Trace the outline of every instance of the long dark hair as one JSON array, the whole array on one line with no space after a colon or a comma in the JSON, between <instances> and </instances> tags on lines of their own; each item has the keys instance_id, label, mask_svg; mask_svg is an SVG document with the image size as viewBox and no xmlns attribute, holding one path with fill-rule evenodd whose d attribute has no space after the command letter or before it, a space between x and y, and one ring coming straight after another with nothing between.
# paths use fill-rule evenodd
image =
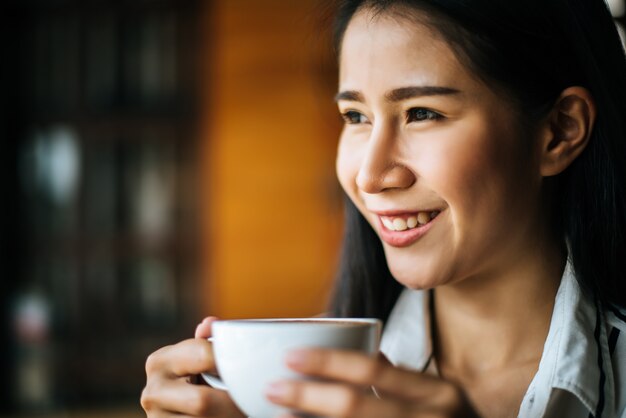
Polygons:
<instances>
[{"instance_id":1,"label":"long dark hair","mask_svg":"<svg viewBox=\"0 0 626 418\"><path fill-rule=\"evenodd\" d=\"M551 179L553 194L553 223L569 250L569 256L581 285L605 303L626 306L626 287L622 264L626 258L626 59L623 47L609 11L603 0L532 0L522 1L466 0L339 0L335 22L335 44L339 54L342 37L350 20L359 9L366 8L376 13L398 12L415 10L414 17L436 29L446 40L461 61L484 81L510 98L520 112L520 118L531 125L546 115L561 92L569 86L584 86L593 96L598 110L596 122L586 149L564 172ZM402 288L389 273L380 241L358 210L346 198L346 222L342 259L330 310L338 316L371 316L386 320Z\"/></svg>"}]
</instances>

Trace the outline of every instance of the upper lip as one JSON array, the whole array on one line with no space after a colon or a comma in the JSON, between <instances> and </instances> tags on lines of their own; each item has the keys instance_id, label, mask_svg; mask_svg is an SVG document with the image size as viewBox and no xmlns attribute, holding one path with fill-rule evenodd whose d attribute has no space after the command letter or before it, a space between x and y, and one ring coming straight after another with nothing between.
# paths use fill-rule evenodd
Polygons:
<instances>
[{"instance_id":1,"label":"upper lip","mask_svg":"<svg viewBox=\"0 0 626 418\"><path fill-rule=\"evenodd\" d=\"M443 209L437 208L429 208L431 209L426 209L404 210L370 210L370 212L375 214L379 216L385 216L389 217L396 216L410 215L422 212L432 212L437 211L439 212Z\"/></svg>"}]
</instances>

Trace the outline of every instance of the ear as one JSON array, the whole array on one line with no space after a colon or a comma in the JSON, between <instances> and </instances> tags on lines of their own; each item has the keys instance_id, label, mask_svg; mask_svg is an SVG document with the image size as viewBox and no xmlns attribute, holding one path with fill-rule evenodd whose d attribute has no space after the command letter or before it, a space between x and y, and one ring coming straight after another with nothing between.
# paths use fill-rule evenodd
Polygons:
<instances>
[{"instance_id":1,"label":"ear","mask_svg":"<svg viewBox=\"0 0 626 418\"><path fill-rule=\"evenodd\" d=\"M565 89L557 99L547 119L541 138L541 150L540 165L541 175L545 177L557 175L565 170L584 150L589 140L596 117L596 109L594 100L589 91L582 87L576 86Z\"/></svg>"}]
</instances>

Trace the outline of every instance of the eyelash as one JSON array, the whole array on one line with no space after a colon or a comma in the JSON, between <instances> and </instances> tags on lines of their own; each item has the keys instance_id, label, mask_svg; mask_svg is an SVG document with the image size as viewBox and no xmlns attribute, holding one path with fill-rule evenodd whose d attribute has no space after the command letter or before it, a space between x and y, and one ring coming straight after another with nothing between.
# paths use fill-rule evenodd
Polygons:
<instances>
[{"instance_id":1,"label":"eyelash","mask_svg":"<svg viewBox=\"0 0 626 418\"><path fill-rule=\"evenodd\" d=\"M436 112L429 109L423 108L412 108L407 111L406 120L408 123L418 121L416 122L431 120L438 120L443 118L443 116Z\"/></svg>"},{"instance_id":2,"label":"eyelash","mask_svg":"<svg viewBox=\"0 0 626 418\"><path fill-rule=\"evenodd\" d=\"M436 112L426 108L416 107L408 110L406 114L406 122L409 123L414 122L418 122L443 119L442 115ZM356 124L367 123L360 119L362 118L367 119L362 113L353 110L349 110L341 114L341 116L347 124Z\"/></svg>"},{"instance_id":3,"label":"eyelash","mask_svg":"<svg viewBox=\"0 0 626 418\"><path fill-rule=\"evenodd\" d=\"M347 124L358 124L365 123L359 120L362 116L365 120L366 119L364 115L361 113L353 110L349 110L341 114L341 116Z\"/></svg>"}]
</instances>

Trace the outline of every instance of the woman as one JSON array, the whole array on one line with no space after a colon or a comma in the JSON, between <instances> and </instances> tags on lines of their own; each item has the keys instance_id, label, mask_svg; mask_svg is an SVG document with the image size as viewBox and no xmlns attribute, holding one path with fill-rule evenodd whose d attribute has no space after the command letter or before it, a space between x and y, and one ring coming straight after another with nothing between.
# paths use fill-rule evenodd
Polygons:
<instances>
[{"instance_id":1,"label":"woman","mask_svg":"<svg viewBox=\"0 0 626 418\"><path fill-rule=\"evenodd\" d=\"M348 197L346 234L340 274L331 310L336 316L374 316L385 320L381 358L373 359L351 352L308 350L292 353L287 362L296 371L324 379L306 382L277 382L267 390L269 400L304 413L331 417L626 417L626 347L625 324L626 286L619 263L626 254L626 59L606 5L600 0L536 0L521 2L418 0L342 1L335 21L340 71L337 104L346 124L340 140L337 162L338 178ZM148 382L141 401L149 416L241 416L226 394L189 383L187 377L215 368L209 343L196 338L154 353L147 362ZM198 337L210 336L210 318L195 331Z\"/></svg>"}]
</instances>

